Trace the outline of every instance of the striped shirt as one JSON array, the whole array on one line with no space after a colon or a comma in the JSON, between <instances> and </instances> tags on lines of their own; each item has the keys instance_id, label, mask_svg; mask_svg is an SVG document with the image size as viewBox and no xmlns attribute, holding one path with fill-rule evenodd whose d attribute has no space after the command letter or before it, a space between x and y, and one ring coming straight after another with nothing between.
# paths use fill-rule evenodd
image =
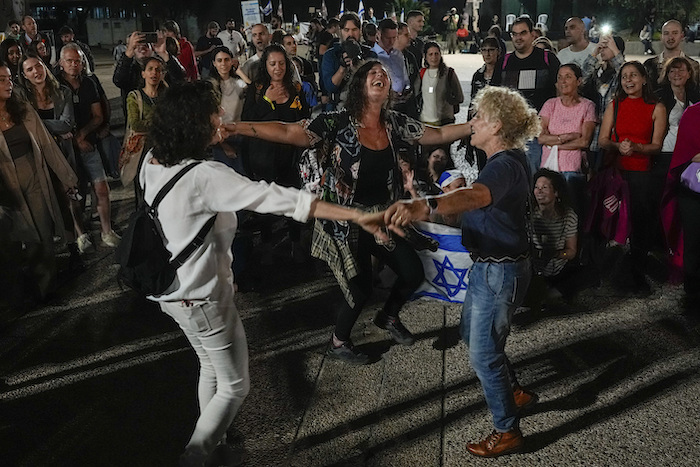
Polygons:
<instances>
[{"instance_id":1,"label":"striped shirt","mask_svg":"<svg viewBox=\"0 0 700 467\"><path fill-rule=\"evenodd\" d=\"M540 209L535 209L532 214L532 222L534 231L532 242L536 250L555 251L564 249L566 240L577 235L578 218L572 208L568 208L563 217L549 218L543 217ZM542 274L547 277L555 276L563 269L568 259L562 259L554 257L542 269Z\"/></svg>"}]
</instances>

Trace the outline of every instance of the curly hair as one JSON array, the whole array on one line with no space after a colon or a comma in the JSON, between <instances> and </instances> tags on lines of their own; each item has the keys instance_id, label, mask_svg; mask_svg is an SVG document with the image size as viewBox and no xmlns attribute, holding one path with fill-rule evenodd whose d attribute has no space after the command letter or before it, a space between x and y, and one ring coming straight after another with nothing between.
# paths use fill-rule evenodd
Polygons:
<instances>
[{"instance_id":1,"label":"curly hair","mask_svg":"<svg viewBox=\"0 0 700 467\"><path fill-rule=\"evenodd\" d=\"M364 109L367 102L367 95L365 87L366 80L369 73L372 68L377 65L383 66L377 59L371 59L362 64L354 73L349 82L347 99L345 103L345 107L350 115L357 120L361 120L364 113ZM391 91L382 108L380 117L383 121L386 117L386 112L391 106Z\"/></svg>"},{"instance_id":2,"label":"curly hair","mask_svg":"<svg viewBox=\"0 0 700 467\"><path fill-rule=\"evenodd\" d=\"M60 84L43 61L38 55L30 54L26 54L20 59L19 68L18 83L25 92L30 103L36 108L37 106L36 93L36 89L32 82L25 76L24 65L25 62L30 59L34 59L38 61L38 66L42 66L44 69L46 77L46 84L47 94L54 103L61 95Z\"/></svg>"},{"instance_id":3,"label":"curly hair","mask_svg":"<svg viewBox=\"0 0 700 467\"><path fill-rule=\"evenodd\" d=\"M663 66L660 83L662 85L670 85L668 77L671 69L679 68L684 64L689 74L689 78L686 83L685 88L688 89L697 86L699 77L696 74L691 62L687 58L679 56L666 61Z\"/></svg>"},{"instance_id":4,"label":"curly hair","mask_svg":"<svg viewBox=\"0 0 700 467\"><path fill-rule=\"evenodd\" d=\"M556 195L556 199L554 207L556 212L559 216L563 216L566 212L570 205L566 180L562 174L546 168L541 168L533 175L533 190L539 178L543 177L549 180Z\"/></svg>"},{"instance_id":5,"label":"curly hair","mask_svg":"<svg viewBox=\"0 0 700 467\"><path fill-rule=\"evenodd\" d=\"M211 116L219 113L219 100L210 81L197 81L168 88L159 99L154 111L151 129L149 135L153 144L154 157L164 166L172 166L186 159L205 159L207 155L207 148L211 141L215 128L211 121Z\"/></svg>"},{"instance_id":6,"label":"curly hair","mask_svg":"<svg viewBox=\"0 0 700 467\"><path fill-rule=\"evenodd\" d=\"M281 53L285 60L286 69L283 78L283 85L291 97L294 96L297 91L293 79L293 65L285 49L280 44L271 44L265 48L259 62L259 69L258 78L254 84L264 91L270 86L271 78L267 70L267 61L271 53Z\"/></svg>"},{"instance_id":7,"label":"curly hair","mask_svg":"<svg viewBox=\"0 0 700 467\"><path fill-rule=\"evenodd\" d=\"M429 65L427 61L427 53L430 48L437 48L441 53L440 61L438 67L438 74L440 77L444 76L447 71L447 67L442 56L442 51L440 46L437 42L431 41L427 41L424 46L424 54L426 58L424 60L424 66L429 69Z\"/></svg>"},{"instance_id":8,"label":"curly hair","mask_svg":"<svg viewBox=\"0 0 700 467\"><path fill-rule=\"evenodd\" d=\"M649 83L649 76L644 66L638 61L631 61L625 63L620 69L617 75L616 82L617 80L617 87L614 100L619 103L629 96L626 93L622 84L622 75L624 69L631 66L635 68L637 71L646 81L642 87L642 97L645 103L650 104L655 104L657 101L652 89L651 83Z\"/></svg>"},{"instance_id":9,"label":"curly hair","mask_svg":"<svg viewBox=\"0 0 700 467\"><path fill-rule=\"evenodd\" d=\"M479 112L487 121L497 120L502 124L498 134L507 148L517 148L522 149L528 141L538 136L541 130L540 119L536 110L531 107L520 93L510 88L487 86L476 94L472 104L475 113Z\"/></svg>"}]
</instances>

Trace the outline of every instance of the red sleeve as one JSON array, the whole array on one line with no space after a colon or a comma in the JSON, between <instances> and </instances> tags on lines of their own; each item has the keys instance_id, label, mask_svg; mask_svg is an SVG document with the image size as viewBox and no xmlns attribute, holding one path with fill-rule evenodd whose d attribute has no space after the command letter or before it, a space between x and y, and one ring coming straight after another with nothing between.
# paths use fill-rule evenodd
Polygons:
<instances>
[{"instance_id":1,"label":"red sleeve","mask_svg":"<svg viewBox=\"0 0 700 467\"><path fill-rule=\"evenodd\" d=\"M199 79L199 73L197 68L196 61L191 43L182 37L180 40L180 53L177 58L185 69L186 77L187 81L195 81Z\"/></svg>"}]
</instances>

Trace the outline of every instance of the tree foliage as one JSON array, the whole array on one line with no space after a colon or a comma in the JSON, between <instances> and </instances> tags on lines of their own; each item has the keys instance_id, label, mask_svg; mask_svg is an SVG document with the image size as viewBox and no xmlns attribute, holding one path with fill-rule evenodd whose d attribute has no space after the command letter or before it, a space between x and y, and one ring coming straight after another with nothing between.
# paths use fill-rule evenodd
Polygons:
<instances>
[{"instance_id":1,"label":"tree foliage","mask_svg":"<svg viewBox=\"0 0 700 467\"><path fill-rule=\"evenodd\" d=\"M419 0L393 0L391 3L387 3L386 7L387 11L394 11L399 19L402 10L406 13L413 10L418 10L423 12L426 21L426 25L429 24L430 14L430 8L429 4L425 1Z\"/></svg>"}]
</instances>

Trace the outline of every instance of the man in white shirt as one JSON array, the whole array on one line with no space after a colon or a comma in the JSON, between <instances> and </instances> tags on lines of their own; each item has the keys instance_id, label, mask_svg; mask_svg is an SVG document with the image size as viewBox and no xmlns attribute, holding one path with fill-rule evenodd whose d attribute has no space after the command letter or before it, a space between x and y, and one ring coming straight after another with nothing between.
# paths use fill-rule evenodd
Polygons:
<instances>
[{"instance_id":1,"label":"man in white shirt","mask_svg":"<svg viewBox=\"0 0 700 467\"><path fill-rule=\"evenodd\" d=\"M398 26L396 22L387 18L380 21L378 28L378 39L372 50L376 53L379 60L388 70L391 80L391 86L395 94L394 102L396 106L405 102L410 93L411 87L403 53L394 47L398 34Z\"/></svg>"},{"instance_id":2,"label":"man in white shirt","mask_svg":"<svg viewBox=\"0 0 700 467\"><path fill-rule=\"evenodd\" d=\"M586 30L584 22L579 17L570 17L565 24L565 36L569 46L561 50L556 56L562 64L573 63L581 67L587 56L591 54L595 49L596 45L589 42L586 36Z\"/></svg>"},{"instance_id":3,"label":"man in white shirt","mask_svg":"<svg viewBox=\"0 0 700 467\"><path fill-rule=\"evenodd\" d=\"M235 21L232 19L228 19L226 23L226 28L220 32L219 32L217 37L222 40L224 46L228 47L234 57L240 57L246 52L246 42L241 34L235 28Z\"/></svg>"},{"instance_id":4,"label":"man in white shirt","mask_svg":"<svg viewBox=\"0 0 700 467\"><path fill-rule=\"evenodd\" d=\"M259 23L252 26L252 43L255 48L256 52L253 56L252 54L241 67L241 69L245 75L249 77L251 81L256 81L258 74L258 62L262 56L264 50L270 43L270 34L266 25Z\"/></svg>"}]
</instances>

